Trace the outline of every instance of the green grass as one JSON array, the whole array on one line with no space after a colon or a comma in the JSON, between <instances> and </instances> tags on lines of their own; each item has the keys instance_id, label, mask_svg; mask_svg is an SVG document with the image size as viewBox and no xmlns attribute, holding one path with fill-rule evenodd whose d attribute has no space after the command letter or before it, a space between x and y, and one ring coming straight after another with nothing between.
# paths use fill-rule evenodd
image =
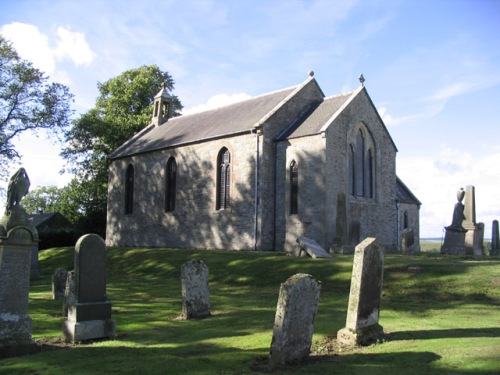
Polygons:
<instances>
[{"instance_id":1,"label":"green grass","mask_svg":"<svg viewBox=\"0 0 500 375\"><path fill-rule=\"evenodd\" d=\"M0 373L17 374L236 374L254 374L264 372L271 341L274 317L280 284L296 273L309 273L322 283L321 296L315 323L313 353L307 361L275 370L279 374L490 374L500 373L500 258L444 257L436 254L407 257L387 254L380 322L388 337L375 345L342 352L333 351L332 340L338 330L344 327L349 293L352 256L335 255L329 260L290 257L268 252L191 251L166 249L151 249L111 248L108 252L108 298L112 302L118 337L114 340L72 345L68 349L46 350L34 355L0 360ZM51 275L56 268L73 268L73 252L71 248L49 249L40 253L41 277L31 283L29 313L33 320L33 339L56 344L62 332L62 302L51 300ZM201 320L181 321L181 293L180 268L189 259L201 259L209 266L212 317ZM421 266L421 272L408 272L408 266Z\"/></svg>"}]
</instances>

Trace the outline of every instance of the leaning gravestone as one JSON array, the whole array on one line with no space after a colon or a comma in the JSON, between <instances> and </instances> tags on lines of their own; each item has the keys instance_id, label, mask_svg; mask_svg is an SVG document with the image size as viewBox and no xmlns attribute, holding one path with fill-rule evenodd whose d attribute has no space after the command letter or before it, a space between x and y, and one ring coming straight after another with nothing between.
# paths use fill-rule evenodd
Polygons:
<instances>
[{"instance_id":1,"label":"leaning gravestone","mask_svg":"<svg viewBox=\"0 0 500 375\"><path fill-rule=\"evenodd\" d=\"M331 255L324 249L314 240L306 237L300 237L297 239L297 243L300 250L298 251L300 255L303 251L312 258L331 258Z\"/></svg>"},{"instance_id":2,"label":"leaning gravestone","mask_svg":"<svg viewBox=\"0 0 500 375\"><path fill-rule=\"evenodd\" d=\"M491 243L490 256L497 255L499 255L500 248L499 229L499 224L498 220L493 220L492 225L492 232Z\"/></svg>"},{"instance_id":3,"label":"leaning gravestone","mask_svg":"<svg viewBox=\"0 0 500 375\"><path fill-rule=\"evenodd\" d=\"M0 358L4 356L26 354L36 351L36 345L32 339L32 320L28 314L30 275L32 250L38 241L38 233L29 220L26 211L20 204L21 199L29 192L29 179L24 169L20 168L11 178L8 186L6 210L0 221Z\"/></svg>"},{"instance_id":4,"label":"leaning gravestone","mask_svg":"<svg viewBox=\"0 0 500 375\"><path fill-rule=\"evenodd\" d=\"M76 301L75 292L75 271L69 271L67 274L65 285L63 301L63 316L67 316L68 314L69 306L70 306L74 305Z\"/></svg>"},{"instance_id":5,"label":"leaning gravestone","mask_svg":"<svg viewBox=\"0 0 500 375\"><path fill-rule=\"evenodd\" d=\"M63 335L66 341L73 342L102 338L115 338L115 321L111 319L111 303L107 301L106 288L106 246L102 238L95 234L86 234L79 239L75 247L75 303L68 306L67 320L63 324Z\"/></svg>"},{"instance_id":6,"label":"leaning gravestone","mask_svg":"<svg viewBox=\"0 0 500 375\"><path fill-rule=\"evenodd\" d=\"M66 269L59 268L54 271L54 272L52 276L52 297L54 300L64 298L64 294L66 283L67 276L68 272Z\"/></svg>"},{"instance_id":7,"label":"leaning gravestone","mask_svg":"<svg viewBox=\"0 0 500 375\"><path fill-rule=\"evenodd\" d=\"M321 285L312 276L299 273L289 278L286 282L281 285L275 318L274 326L269 358L269 366L274 367L305 358L309 356L310 349L314 330L314 322L317 311Z\"/></svg>"},{"instance_id":8,"label":"leaning gravestone","mask_svg":"<svg viewBox=\"0 0 500 375\"><path fill-rule=\"evenodd\" d=\"M182 295L182 303L183 319L203 318L211 315L210 310L209 272L208 268L202 260L190 260L182 268L181 273Z\"/></svg>"},{"instance_id":9,"label":"leaning gravestone","mask_svg":"<svg viewBox=\"0 0 500 375\"><path fill-rule=\"evenodd\" d=\"M355 251L351 281L351 285L346 323L346 327L337 332L337 341L343 345L364 345L375 339L383 333L383 329L379 324L379 319L380 303L383 280L384 260L384 251L382 247L375 238L367 238L356 247Z\"/></svg>"}]
</instances>

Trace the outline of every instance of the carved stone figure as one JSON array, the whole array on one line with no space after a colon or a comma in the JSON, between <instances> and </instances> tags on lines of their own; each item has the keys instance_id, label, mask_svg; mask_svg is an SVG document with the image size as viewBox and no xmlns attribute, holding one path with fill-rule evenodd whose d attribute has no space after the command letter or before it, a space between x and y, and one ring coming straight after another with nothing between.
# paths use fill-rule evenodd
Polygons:
<instances>
[{"instance_id":1,"label":"carved stone figure","mask_svg":"<svg viewBox=\"0 0 500 375\"><path fill-rule=\"evenodd\" d=\"M30 181L25 169L20 167L19 169L11 178L8 185L7 196L6 210L6 214L9 214L14 206L19 204L22 198L28 193L30 185Z\"/></svg>"},{"instance_id":2,"label":"carved stone figure","mask_svg":"<svg viewBox=\"0 0 500 375\"><path fill-rule=\"evenodd\" d=\"M458 229L458 228L462 229L462 223L464 219L464 206L462 203L462 201L465 195L465 191L461 187L460 189L457 193L457 198L458 202L455 205L453 215L452 222L449 228L452 229Z\"/></svg>"}]
</instances>

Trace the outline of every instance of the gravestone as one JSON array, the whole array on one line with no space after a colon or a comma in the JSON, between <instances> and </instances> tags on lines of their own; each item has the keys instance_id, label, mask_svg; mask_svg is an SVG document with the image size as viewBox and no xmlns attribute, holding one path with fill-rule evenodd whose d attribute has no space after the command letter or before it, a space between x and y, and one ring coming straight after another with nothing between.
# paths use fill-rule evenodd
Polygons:
<instances>
[{"instance_id":1,"label":"gravestone","mask_svg":"<svg viewBox=\"0 0 500 375\"><path fill-rule=\"evenodd\" d=\"M499 255L500 249L499 228L499 224L498 220L493 220L492 225L491 247L490 252L490 256Z\"/></svg>"},{"instance_id":2,"label":"gravestone","mask_svg":"<svg viewBox=\"0 0 500 375\"><path fill-rule=\"evenodd\" d=\"M200 260L190 260L183 265L181 272L183 319L203 318L211 315L210 310L209 272L208 268L204 262Z\"/></svg>"},{"instance_id":3,"label":"gravestone","mask_svg":"<svg viewBox=\"0 0 500 375\"><path fill-rule=\"evenodd\" d=\"M354 346L355 345L366 345L383 334L383 329L379 322L380 304L383 281L384 261L384 249L375 238L367 238L356 247L354 257L349 300L346 322L346 327L337 332L337 341L342 345Z\"/></svg>"},{"instance_id":4,"label":"gravestone","mask_svg":"<svg viewBox=\"0 0 500 375\"><path fill-rule=\"evenodd\" d=\"M69 271L67 274L65 285L63 301L63 316L67 316L69 307L70 306L74 305L76 303L75 290L75 271Z\"/></svg>"},{"instance_id":5,"label":"gravestone","mask_svg":"<svg viewBox=\"0 0 500 375\"><path fill-rule=\"evenodd\" d=\"M106 247L102 238L95 234L88 234L81 237L76 244L74 265L75 279L75 304L68 304L68 312L67 319L63 324L63 336L67 342L75 342L101 338L115 338L115 322L111 318L111 303L107 301L106 288Z\"/></svg>"},{"instance_id":6,"label":"gravestone","mask_svg":"<svg viewBox=\"0 0 500 375\"><path fill-rule=\"evenodd\" d=\"M444 242L441 248L441 253L445 254L460 255L465 255L466 252L465 247L465 237L467 230L462 226L464 219L464 206L462 202L466 193L462 187L457 192L457 202L454 207L451 225L444 228L445 232Z\"/></svg>"},{"instance_id":7,"label":"gravestone","mask_svg":"<svg viewBox=\"0 0 500 375\"><path fill-rule=\"evenodd\" d=\"M415 236L412 228L405 228L402 232L402 242L401 240L402 248L402 254L405 255L413 255L414 253Z\"/></svg>"},{"instance_id":8,"label":"gravestone","mask_svg":"<svg viewBox=\"0 0 500 375\"><path fill-rule=\"evenodd\" d=\"M308 255L313 258L331 258L331 255L324 249L314 240L306 237L298 237L297 242L299 249L299 254L304 252Z\"/></svg>"},{"instance_id":9,"label":"gravestone","mask_svg":"<svg viewBox=\"0 0 500 375\"><path fill-rule=\"evenodd\" d=\"M281 365L308 357L310 352L314 330L314 322L317 310L320 294L321 285L310 275L299 273L289 278L285 283L281 284L275 319L269 358L269 365L273 367Z\"/></svg>"},{"instance_id":10,"label":"gravestone","mask_svg":"<svg viewBox=\"0 0 500 375\"><path fill-rule=\"evenodd\" d=\"M68 272L66 269L59 268L54 271L54 272L52 276L52 297L54 300L62 298L64 298L64 294L66 285L66 281Z\"/></svg>"},{"instance_id":11,"label":"gravestone","mask_svg":"<svg viewBox=\"0 0 500 375\"><path fill-rule=\"evenodd\" d=\"M32 320L28 314L29 291L31 267L32 248L38 243L38 233L29 220L26 211L20 204L21 199L27 194L29 187L29 179L24 169L20 168L11 178L8 186L6 210L0 221L0 358L5 356L27 354L37 350L36 345L32 339Z\"/></svg>"},{"instance_id":12,"label":"gravestone","mask_svg":"<svg viewBox=\"0 0 500 375\"><path fill-rule=\"evenodd\" d=\"M463 227L467 231L464 242L465 246L466 254L477 255L484 255L484 223L476 223L475 189L475 187L471 185L466 187L465 200Z\"/></svg>"},{"instance_id":13,"label":"gravestone","mask_svg":"<svg viewBox=\"0 0 500 375\"><path fill-rule=\"evenodd\" d=\"M30 278L32 280L34 280L38 278L40 274L40 267L38 258L39 252L38 246L38 242L35 242L32 248L31 257Z\"/></svg>"}]
</instances>

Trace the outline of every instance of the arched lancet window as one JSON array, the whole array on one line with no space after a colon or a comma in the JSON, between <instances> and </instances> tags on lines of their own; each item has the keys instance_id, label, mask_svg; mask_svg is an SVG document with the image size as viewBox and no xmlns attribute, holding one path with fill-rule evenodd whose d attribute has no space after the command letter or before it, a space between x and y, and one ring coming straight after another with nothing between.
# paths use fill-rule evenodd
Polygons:
<instances>
[{"instance_id":1,"label":"arched lancet window","mask_svg":"<svg viewBox=\"0 0 500 375\"><path fill-rule=\"evenodd\" d=\"M364 196L365 167L365 150L364 152L365 143L363 135L361 130L359 130L356 139L355 162L355 171L356 177L355 181L356 189L356 196Z\"/></svg>"},{"instance_id":2,"label":"arched lancet window","mask_svg":"<svg viewBox=\"0 0 500 375\"><path fill-rule=\"evenodd\" d=\"M403 217L403 229L407 229L409 225L408 222L408 213L409 212L405 211Z\"/></svg>"},{"instance_id":3,"label":"arched lancet window","mask_svg":"<svg viewBox=\"0 0 500 375\"><path fill-rule=\"evenodd\" d=\"M373 198L374 184L374 163L372 149L368 150L367 173L367 197L372 198Z\"/></svg>"},{"instance_id":4,"label":"arched lancet window","mask_svg":"<svg viewBox=\"0 0 500 375\"><path fill-rule=\"evenodd\" d=\"M131 214L133 211L134 186L134 169L132 165L130 164L127 168L126 172L125 187L125 214Z\"/></svg>"},{"instance_id":5,"label":"arched lancet window","mask_svg":"<svg viewBox=\"0 0 500 375\"><path fill-rule=\"evenodd\" d=\"M222 148L218 155L217 163L218 167L217 180L217 196L216 209L221 210L230 208L230 195L231 167L230 162L231 164L230 151L226 148Z\"/></svg>"},{"instance_id":6,"label":"arched lancet window","mask_svg":"<svg viewBox=\"0 0 500 375\"><path fill-rule=\"evenodd\" d=\"M294 159L290 164L290 214L297 214L298 212L298 168L297 164Z\"/></svg>"},{"instance_id":7,"label":"arched lancet window","mask_svg":"<svg viewBox=\"0 0 500 375\"><path fill-rule=\"evenodd\" d=\"M175 210L176 202L176 190L177 168L175 158L170 157L167 163L165 171L165 212L171 212Z\"/></svg>"},{"instance_id":8,"label":"arched lancet window","mask_svg":"<svg viewBox=\"0 0 500 375\"><path fill-rule=\"evenodd\" d=\"M355 195L355 175L356 177L355 168L355 162L354 164L355 155L354 148L352 144L350 144L349 147L348 163L349 175L349 182L348 180L349 186L349 194L351 195Z\"/></svg>"}]
</instances>

